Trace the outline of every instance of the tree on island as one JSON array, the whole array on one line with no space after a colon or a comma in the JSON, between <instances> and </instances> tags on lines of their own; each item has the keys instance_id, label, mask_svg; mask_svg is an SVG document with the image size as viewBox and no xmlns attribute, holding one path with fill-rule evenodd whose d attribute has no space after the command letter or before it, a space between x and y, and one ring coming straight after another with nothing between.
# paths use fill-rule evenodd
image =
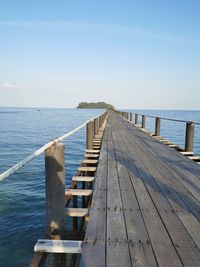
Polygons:
<instances>
[{"instance_id":1,"label":"tree on island","mask_svg":"<svg viewBox=\"0 0 200 267\"><path fill-rule=\"evenodd\" d=\"M86 108L95 109L108 109L110 108L115 109L114 106L113 106L110 104L103 102L95 102L97 103L93 102L88 103L86 102L82 102L78 104L77 108L88 109Z\"/></svg>"}]
</instances>

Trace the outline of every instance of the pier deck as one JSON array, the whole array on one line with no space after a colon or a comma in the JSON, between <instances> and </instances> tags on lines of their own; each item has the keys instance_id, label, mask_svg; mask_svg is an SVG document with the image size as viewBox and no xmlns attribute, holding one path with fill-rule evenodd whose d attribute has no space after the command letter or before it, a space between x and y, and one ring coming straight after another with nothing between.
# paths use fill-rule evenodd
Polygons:
<instances>
[{"instance_id":1,"label":"pier deck","mask_svg":"<svg viewBox=\"0 0 200 267\"><path fill-rule=\"evenodd\" d=\"M90 216L83 245L81 261L81 266L110 267L118 266L122 267L137 266L191 266L200 266L200 166L179 152L142 132L113 111L109 111L108 120L103 139L96 176L95 188L90 211Z\"/></svg>"}]
</instances>

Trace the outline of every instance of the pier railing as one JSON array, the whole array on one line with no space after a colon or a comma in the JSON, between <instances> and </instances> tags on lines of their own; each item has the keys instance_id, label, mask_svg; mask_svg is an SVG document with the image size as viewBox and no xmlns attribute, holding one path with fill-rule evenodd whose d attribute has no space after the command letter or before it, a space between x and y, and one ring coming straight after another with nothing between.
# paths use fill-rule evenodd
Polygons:
<instances>
[{"instance_id":1,"label":"pier railing","mask_svg":"<svg viewBox=\"0 0 200 267\"><path fill-rule=\"evenodd\" d=\"M86 208L89 204L90 198L86 196L91 194L89 188L92 189L92 177L85 176L88 174L95 174L96 168L92 167L87 167L87 163L91 164L96 164L98 161L96 157L97 150L100 146L107 117L107 112L104 113L87 121L75 129L49 142L33 153L6 171L0 174L0 181L2 181L10 176L41 154L45 152L45 177L46 199L46 214L47 220L45 238L50 239L55 239L60 240L65 239L66 233L65 219L66 215L72 217L73 223L72 231L76 233L81 230L80 223L78 220L78 214L85 212L86 214ZM83 160L84 166L80 167L77 172L77 176L72 180L70 190L66 191L65 186L65 148L62 142L64 140L84 127L86 127L86 150L87 154L85 160ZM48 251L41 251L39 249L33 258L30 265L32 267L43 266L48 255ZM51 254L51 266L65 266L65 256L61 253L56 254ZM66 241L67 251L71 251L79 254L81 243L78 241L73 243L72 241ZM77 196L81 196L82 200L82 209L78 209L78 203ZM82 189L87 189L89 190L76 190L78 181L82 183ZM51 249L56 251L58 244L51 244ZM66 209L70 203L72 199L72 207L76 209ZM63 243L59 246L63 249ZM86 188L86 182L89 187ZM69 235L66 237L70 240ZM47 241L47 248L49 244Z\"/></svg>"},{"instance_id":2,"label":"pier railing","mask_svg":"<svg viewBox=\"0 0 200 267\"><path fill-rule=\"evenodd\" d=\"M147 115L138 113L133 114L130 112L121 112L120 110L119 114L128 120L132 122L132 118L134 114L135 116L134 124L137 128L138 127L145 130L147 118L151 118L155 120L155 130L153 134L154 136L159 137L160 137L161 127L161 120L163 120L181 123L185 123L185 144L184 151L189 153L191 152L192 153L193 152L194 138L195 125L200 125L200 122L191 121L176 119L163 117ZM139 123L139 115L141 120L141 126Z\"/></svg>"},{"instance_id":3,"label":"pier railing","mask_svg":"<svg viewBox=\"0 0 200 267\"><path fill-rule=\"evenodd\" d=\"M147 118L151 118L155 120L155 130L154 135L156 136L160 136L161 126L161 120L176 122L181 123L185 123L185 145L184 150L187 152L193 152L194 137L195 125L200 125L200 123L198 122L183 120L170 118L155 116L148 115L136 113L135 116L135 125L139 125L138 122L138 116L141 116L142 119L141 128L145 128L146 124L146 120Z\"/></svg>"},{"instance_id":4,"label":"pier railing","mask_svg":"<svg viewBox=\"0 0 200 267\"><path fill-rule=\"evenodd\" d=\"M23 160L19 162L4 172L0 174L0 181L2 181L16 172L28 163L43 153L49 148L54 146L60 142L61 142L69 137L81 129L86 126L87 131L86 132L86 146L91 146L91 143L94 137L93 136L91 133L88 139L88 125L91 125L92 127L97 129L102 126L102 123L105 119L107 115L107 111L99 116L92 118L87 121L75 129L61 136L54 139L43 146L28 156ZM97 125L98 122L98 127Z\"/></svg>"}]
</instances>

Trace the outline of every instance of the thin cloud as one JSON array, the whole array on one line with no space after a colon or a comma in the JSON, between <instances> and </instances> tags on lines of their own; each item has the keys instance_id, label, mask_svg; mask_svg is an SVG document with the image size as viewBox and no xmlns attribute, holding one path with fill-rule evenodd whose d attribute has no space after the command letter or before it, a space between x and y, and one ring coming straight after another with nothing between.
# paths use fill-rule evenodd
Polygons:
<instances>
[{"instance_id":1,"label":"thin cloud","mask_svg":"<svg viewBox=\"0 0 200 267\"><path fill-rule=\"evenodd\" d=\"M143 37L151 39L155 39L161 41L165 41L175 43L195 45L200 45L200 40L194 39L190 37L186 36L182 36L177 34L176 35L169 33L162 33L155 30L143 28L135 26L125 26L117 25L92 23L63 21L42 21L34 22L36 21L31 22L27 21L0 21L0 27L5 27L28 28L59 28L68 29L89 30L103 32L132 35Z\"/></svg>"},{"instance_id":2,"label":"thin cloud","mask_svg":"<svg viewBox=\"0 0 200 267\"><path fill-rule=\"evenodd\" d=\"M24 88L24 86L20 85L13 84L11 83L6 82L1 85L5 88Z\"/></svg>"}]
</instances>

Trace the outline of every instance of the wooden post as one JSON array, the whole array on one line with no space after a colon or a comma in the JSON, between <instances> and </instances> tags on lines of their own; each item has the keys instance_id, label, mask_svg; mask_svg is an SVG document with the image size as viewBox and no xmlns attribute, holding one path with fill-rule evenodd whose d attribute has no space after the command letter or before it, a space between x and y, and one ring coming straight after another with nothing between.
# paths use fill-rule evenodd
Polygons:
<instances>
[{"instance_id":1,"label":"wooden post","mask_svg":"<svg viewBox=\"0 0 200 267\"><path fill-rule=\"evenodd\" d=\"M103 112L102 119L102 126L106 118L107 114L107 112L105 112L104 114Z\"/></svg>"},{"instance_id":2,"label":"wooden post","mask_svg":"<svg viewBox=\"0 0 200 267\"><path fill-rule=\"evenodd\" d=\"M192 152L193 150L194 134L194 123L192 122L187 122L186 124L186 128L185 143L185 151Z\"/></svg>"},{"instance_id":3,"label":"wooden post","mask_svg":"<svg viewBox=\"0 0 200 267\"><path fill-rule=\"evenodd\" d=\"M138 125L138 114L135 114L135 124Z\"/></svg>"},{"instance_id":4,"label":"wooden post","mask_svg":"<svg viewBox=\"0 0 200 267\"><path fill-rule=\"evenodd\" d=\"M105 112L104 116L104 120L105 122L108 112Z\"/></svg>"},{"instance_id":5,"label":"wooden post","mask_svg":"<svg viewBox=\"0 0 200 267\"><path fill-rule=\"evenodd\" d=\"M130 111L130 122L132 122L132 113Z\"/></svg>"},{"instance_id":6,"label":"wooden post","mask_svg":"<svg viewBox=\"0 0 200 267\"><path fill-rule=\"evenodd\" d=\"M98 118L95 118L94 121L94 135L97 135L99 130L99 125Z\"/></svg>"},{"instance_id":7,"label":"wooden post","mask_svg":"<svg viewBox=\"0 0 200 267\"><path fill-rule=\"evenodd\" d=\"M58 143L53 146L47 149L45 153L45 165L46 199L47 226L47 231L49 238L53 234L55 234L55 239L62 239L65 228L65 174L64 151L64 144ZM51 266L54 267L60 266L64 266L65 262L65 254L52 254L51 261Z\"/></svg>"},{"instance_id":8,"label":"wooden post","mask_svg":"<svg viewBox=\"0 0 200 267\"><path fill-rule=\"evenodd\" d=\"M155 136L160 136L160 122L161 122L159 117L156 117L155 124Z\"/></svg>"},{"instance_id":9,"label":"wooden post","mask_svg":"<svg viewBox=\"0 0 200 267\"><path fill-rule=\"evenodd\" d=\"M103 127L102 126L103 116L104 115L99 116L99 128Z\"/></svg>"},{"instance_id":10,"label":"wooden post","mask_svg":"<svg viewBox=\"0 0 200 267\"><path fill-rule=\"evenodd\" d=\"M144 115L142 115L142 124L141 128L145 128L146 118L146 116Z\"/></svg>"},{"instance_id":11,"label":"wooden post","mask_svg":"<svg viewBox=\"0 0 200 267\"><path fill-rule=\"evenodd\" d=\"M92 120L88 122L86 128L86 147L87 149L91 149L92 151L93 147L94 131L94 121Z\"/></svg>"}]
</instances>

